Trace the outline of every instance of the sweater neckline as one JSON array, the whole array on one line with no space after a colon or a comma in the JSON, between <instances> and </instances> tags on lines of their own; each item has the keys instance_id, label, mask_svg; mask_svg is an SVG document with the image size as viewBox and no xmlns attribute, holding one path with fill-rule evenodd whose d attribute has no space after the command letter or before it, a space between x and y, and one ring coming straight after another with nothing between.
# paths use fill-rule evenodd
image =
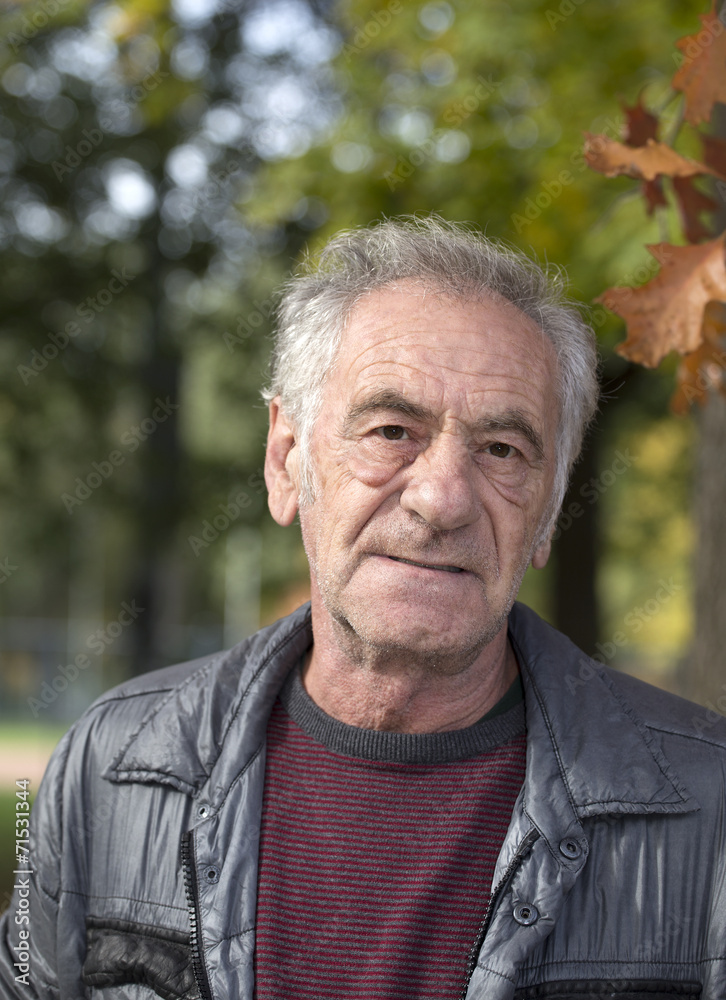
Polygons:
<instances>
[{"instance_id":1,"label":"sweater neckline","mask_svg":"<svg viewBox=\"0 0 726 1000\"><path fill-rule=\"evenodd\" d=\"M463 729L423 734L411 734L361 728L343 723L324 712L303 688L301 659L288 678L280 694L280 701L291 718L307 735L333 752L372 761L411 764L444 764L484 754L525 733L524 693L519 675L499 702L479 721Z\"/></svg>"}]
</instances>

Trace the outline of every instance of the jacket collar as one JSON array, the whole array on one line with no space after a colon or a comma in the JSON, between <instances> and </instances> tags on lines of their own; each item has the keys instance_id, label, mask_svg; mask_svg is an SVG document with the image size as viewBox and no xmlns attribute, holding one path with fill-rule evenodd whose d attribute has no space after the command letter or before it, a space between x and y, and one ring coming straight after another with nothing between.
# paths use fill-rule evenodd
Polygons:
<instances>
[{"instance_id":1,"label":"jacket collar","mask_svg":"<svg viewBox=\"0 0 726 1000\"><path fill-rule=\"evenodd\" d=\"M287 617L261 630L228 651L213 656L154 705L105 772L106 777L115 782L133 781L168 784L195 797L213 774L217 783L231 782L249 764L264 742L267 722L276 698L288 674L312 643L310 605L306 604Z\"/></svg>"},{"instance_id":2,"label":"jacket collar","mask_svg":"<svg viewBox=\"0 0 726 1000\"><path fill-rule=\"evenodd\" d=\"M584 655L576 646L523 605L515 604L509 619L510 636L522 670L527 722L527 775L524 808L540 830L562 828L562 806L570 808L575 825L584 817L605 814L682 813L698 809L646 725L614 687L608 670ZM203 787L210 802L225 795L230 783L245 769L264 744L267 719L286 677L312 642L309 604L224 653L211 658L153 707L105 773L114 782L134 781L164 783L196 796Z\"/></svg>"},{"instance_id":3,"label":"jacket collar","mask_svg":"<svg viewBox=\"0 0 726 1000\"><path fill-rule=\"evenodd\" d=\"M699 808L658 745L658 740L635 709L622 696L615 672L586 656L580 649L523 605L515 604L509 619L510 637L520 664L525 691L528 753L525 810L541 829L547 829L561 811L563 796L569 801L575 822L585 817L612 814L684 813Z\"/></svg>"}]
</instances>

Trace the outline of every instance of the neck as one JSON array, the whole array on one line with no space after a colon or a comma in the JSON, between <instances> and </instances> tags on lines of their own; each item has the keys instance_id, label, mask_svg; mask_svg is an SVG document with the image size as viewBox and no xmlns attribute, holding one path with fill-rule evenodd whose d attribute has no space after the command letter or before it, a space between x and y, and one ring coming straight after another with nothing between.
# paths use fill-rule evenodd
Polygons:
<instances>
[{"instance_id":1,"label":"neck","mask_svg":"<svg viewBox=\"0 0 726 1000\"><path fill-rule=\"evenodd\" d=\"M340 632L340 627L317 629L313 613L314 645L307 658L304 674L304 688L316 704L329 715L342 722L361 728L409 733L432 733L466 728L479 720L502 698L517 676L518 669L515 655L508 641L506 623L492 640L472 660L468 657L457 664L418 658L413 651L383 650L362 646Z\"/></svg>"}]
</instances>

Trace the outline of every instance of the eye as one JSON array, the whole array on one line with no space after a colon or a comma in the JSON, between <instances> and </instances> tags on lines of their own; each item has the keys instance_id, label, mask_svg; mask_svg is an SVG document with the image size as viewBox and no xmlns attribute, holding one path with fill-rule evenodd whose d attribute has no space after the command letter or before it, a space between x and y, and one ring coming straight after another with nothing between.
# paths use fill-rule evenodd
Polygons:
<instances>
[{"instance_id":1,"label":"eye","mask_svg":"<svg viewBox=\"0 0 726 1000\"><path fill-rule=\"evenodd\" d=\"M502 442L495 442L486 449L489 453L495 457L502 458L507 458L514 457L516 450L513 446Z\"/></svg>"},{"instance_id":2,"label":"eye","mask_svg":"<svg viewBox=\"0 0 726 1000\"><path fill-rule=\"evenodd\" d=\"M408 435L405 429L398 425L385 425L376 429L378 434L388 440L392 441L406 439Z\"/></svg>"}]
</instances>

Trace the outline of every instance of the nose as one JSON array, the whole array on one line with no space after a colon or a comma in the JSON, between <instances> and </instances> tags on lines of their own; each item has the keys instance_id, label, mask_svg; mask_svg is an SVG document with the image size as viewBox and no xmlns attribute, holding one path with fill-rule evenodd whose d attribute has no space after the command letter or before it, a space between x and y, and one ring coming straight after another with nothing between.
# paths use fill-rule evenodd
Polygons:
<instances>
[{"instance_id":1,"label":"nose","mask_svg":"<svg viewBox=\"0 0 726 1000\"><path fill-rule=\"evenodd\" d=\"M407 483L401 494L400 503L403 509L422 518L433 527L442 530L451 530L473 523L480 515L480 502L477 494L475 478L478 471L465 445L451 433L440 433L409 467Z\"/></svg>"}]
</instances>

